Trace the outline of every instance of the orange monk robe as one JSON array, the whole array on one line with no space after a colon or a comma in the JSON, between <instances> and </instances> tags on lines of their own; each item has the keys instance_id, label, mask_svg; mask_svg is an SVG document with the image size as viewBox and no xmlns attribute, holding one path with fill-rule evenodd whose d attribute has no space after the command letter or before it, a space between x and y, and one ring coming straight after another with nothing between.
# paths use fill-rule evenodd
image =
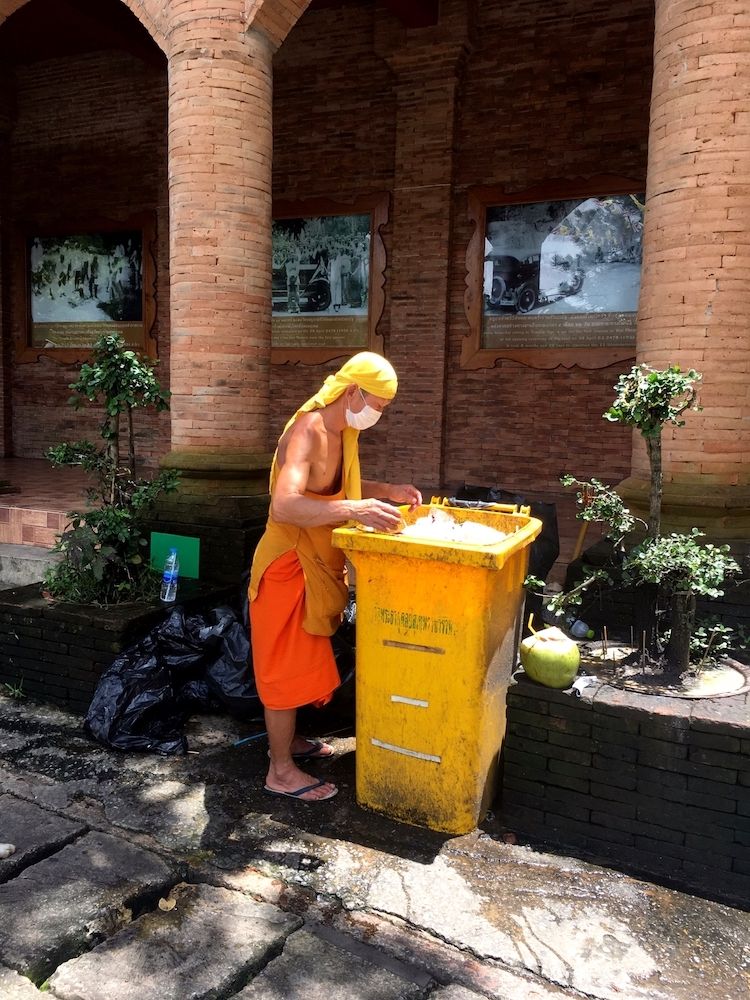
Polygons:
<instances>
[{"instance_id":1,"label":"orange monk robe","mask_svg":"<svg viewBox=\"0 0 750 1000\"><path fill-rule=\"evenodd\" d=\"M349 596L344 574L345 558L341 550L332 548L330 526L303 528L275 521L270 516L254 556L249 587L252 649L256 683L263 706L273 709L292 709L308 703L326 703L339 682L329 638L336 631ZM360 352L326 380L321 390L301 407L284 428L284 433L300 415L331 404L352 384L380 398L393 399L397 388L396 374L385 358L370 352ZM343 432L343 489L331 497L305 493L320 501L361 498L361 480L358 453L358 431L348 427ZM270 492L272 496L279 473L277 450L271 466ZM303 593L300 600L300 573L289 553L294 554L301 570Z\"/></svg>"}]
</instances>

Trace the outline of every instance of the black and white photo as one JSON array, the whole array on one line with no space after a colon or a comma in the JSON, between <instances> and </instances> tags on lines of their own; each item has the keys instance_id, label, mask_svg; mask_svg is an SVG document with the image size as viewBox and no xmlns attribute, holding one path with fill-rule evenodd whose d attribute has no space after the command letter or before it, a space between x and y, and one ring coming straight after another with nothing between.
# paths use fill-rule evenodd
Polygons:
<instances>
[{"instance_id":1,"label":"black and white photo","mask_svg":"<svg viewBox=\"0 0 750 1000\"><path fill-rule=\"evenodd\" d=\"M636 311L640 282L641 244L643 225L643 196L634 194L487 207L486 211L483 298L485 315L509 313L543 315L571 313L619 313Z\"/></svg>"},{"instance_id":2,"label":"black and white photo","mask_svg":"<svg viewBox=\"0 0 750 1000\"><path fill-rule=\"evenodd\" d=\"M32 236L28 244L28 278L32 346L67 348L89 346L104 332L121 332L126 342L138 343L142 338L144 315L143 274L143 237L139 230L122 230L60 235Z\"/></svg>"}]
</instances>

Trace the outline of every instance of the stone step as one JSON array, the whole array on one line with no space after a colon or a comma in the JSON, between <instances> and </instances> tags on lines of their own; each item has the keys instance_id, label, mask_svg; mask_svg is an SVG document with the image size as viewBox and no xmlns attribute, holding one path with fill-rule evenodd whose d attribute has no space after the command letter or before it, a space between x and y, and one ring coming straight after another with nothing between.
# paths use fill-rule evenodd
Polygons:
<instances>
[{"instance_id":1,"label":"stone step","mask_svg":"<svg viewBox=\"0 0 750 1000\"><path fill-rule=\"evenodd\" d=\"M69 523L68 512L59 509L60 504L40 498L33 501L37 506L26 506L30 499L22 495L18 497L0 497L0 542L28 546L40 546L48 549L54 546L59 535Z\"/></svg>"},{"instance_id":2,"label":"stone step","mask_svg":"<svg viewBox=\"0 0 750 1000\"><path fill-rule=\"evenodd\" d=\"M60 560L61 555L46 547L28 544L0 543L0 589L25 585L41 581L47 569Z\"/></svg>"},{"instance_id":3,"label":"stone step","mask_svg":"<svg viewBox=\"0 0 750 1000\"><path fill-rule=\"evenodd\" d=\"M0 861L0 883L5 883L24 869L53 854L88 831L82 824L59 816L34 804L4 793L0 797L0 825L3 841L16 845L16 851L6 859Z\"/></svg>"},{"instance_id":4,"label":"stone step","mask_svg":"<svg viewBox=\"0 0 750 1000\"><path fill-rule=\"evenodd\" d=\"M303 923L298 916L285 913L275 905L257 901L240 892L207 885L192 885L180 883L156 909L142 916L88 953L62 964L50 979L50 993L61 1000L102 1000L102 984L106 983L106 1000L214 1000L232 995L283 948L286 938Z\"/></svg>"},{"instance_id":5,"label":"stone step","mask_svg":"<svg viewBox=\"0 0 750 1000\"><path fill-rule=\"evenodd\" d=\"M172 877L169 869L156 855L99 832L88 834L49 857L25 869L22 875L0 886L0 913L14 917L0 921L0 964L15 970L38 984L45 980L60 963L89 950L93 943L114 933L131 919L130 908L141 899L154 899L170 885Z\"/></svg>"},{"instance_id":6,"label":"stone step","mask_svg":"<svg viewBox=\"0 0 750 1000\"><path fill-rule=\"evenodd\" d=\"M0 997L4 1000L42 1000L49 997L48 993L40 992L27 978L23 977L16 972L0 965Z\"/></svg>"},{"instance_id":7,"label":"stone step","mask_svg":"<svg viewBox=\"0 0 750 1000\"><path fill-rule=\"evenodd\" d=\"M401 976L349 950L345 950L304 929L289 937L280 956L271 961L261 973L233 999L236 1000L416 1000L426 996L433 983L428 977L416 982ZM456 1000L473 1000L477 995L467 993L465 998L457 996Z\"/></svg>"}]
</instances>

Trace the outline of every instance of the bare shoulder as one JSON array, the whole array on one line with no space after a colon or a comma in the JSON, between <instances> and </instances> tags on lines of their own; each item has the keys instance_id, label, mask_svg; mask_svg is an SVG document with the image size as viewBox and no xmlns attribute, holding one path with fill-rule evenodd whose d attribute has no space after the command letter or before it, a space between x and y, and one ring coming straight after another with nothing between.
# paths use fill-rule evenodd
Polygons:
<instances>
[{"instance_id":1,"label":"bare shoulder","mask_svg":"<svg viewBox=\"0 0 750 1000\"><path fill-rule=\"evenodd\" d=\"M290 451L295 457L305 457L315 450L324 427L319 410L301 414L282 436L279 445L280 458L283 462Z\"/></svg>"}]
</instances>

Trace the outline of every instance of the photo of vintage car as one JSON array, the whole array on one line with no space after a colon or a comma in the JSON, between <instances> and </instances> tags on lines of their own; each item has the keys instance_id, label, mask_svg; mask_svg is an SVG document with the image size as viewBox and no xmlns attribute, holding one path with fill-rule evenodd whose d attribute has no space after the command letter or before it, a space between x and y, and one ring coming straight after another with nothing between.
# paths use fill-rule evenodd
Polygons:
<instances>
[{"instance_id":1,"label":"photo of vintage car","mask_svg":"<svg viewBox=\"0 0 750 1000\"><path fill-rule=\"evenodd\" d=\"M541 256L535 253L521 260L508 254L491 254L489 258L492 263L492 279L491 288L485 296L486 307L491 310L513 310L518 313L526 314L538 307L568 295L574 295L582 288L584 277L582 268L569 268L569 273L559 287L555 295L551 296L540 291L540 276Z\"/></svg>"},{"instance_id":2,"label":"photo of vintage car","mask_svg":"<svg viewBox=\"0 0 750 1000\"><path fill-rule=\"evenodd\" d=\"M272 306L274 312L316 312L325 311L331 303L331 291L329 278L325 266L322 261L317 264L313 262L300 264L288 273L286 266L274 268L272 274Z\"/></svg>"}]
</instances>

